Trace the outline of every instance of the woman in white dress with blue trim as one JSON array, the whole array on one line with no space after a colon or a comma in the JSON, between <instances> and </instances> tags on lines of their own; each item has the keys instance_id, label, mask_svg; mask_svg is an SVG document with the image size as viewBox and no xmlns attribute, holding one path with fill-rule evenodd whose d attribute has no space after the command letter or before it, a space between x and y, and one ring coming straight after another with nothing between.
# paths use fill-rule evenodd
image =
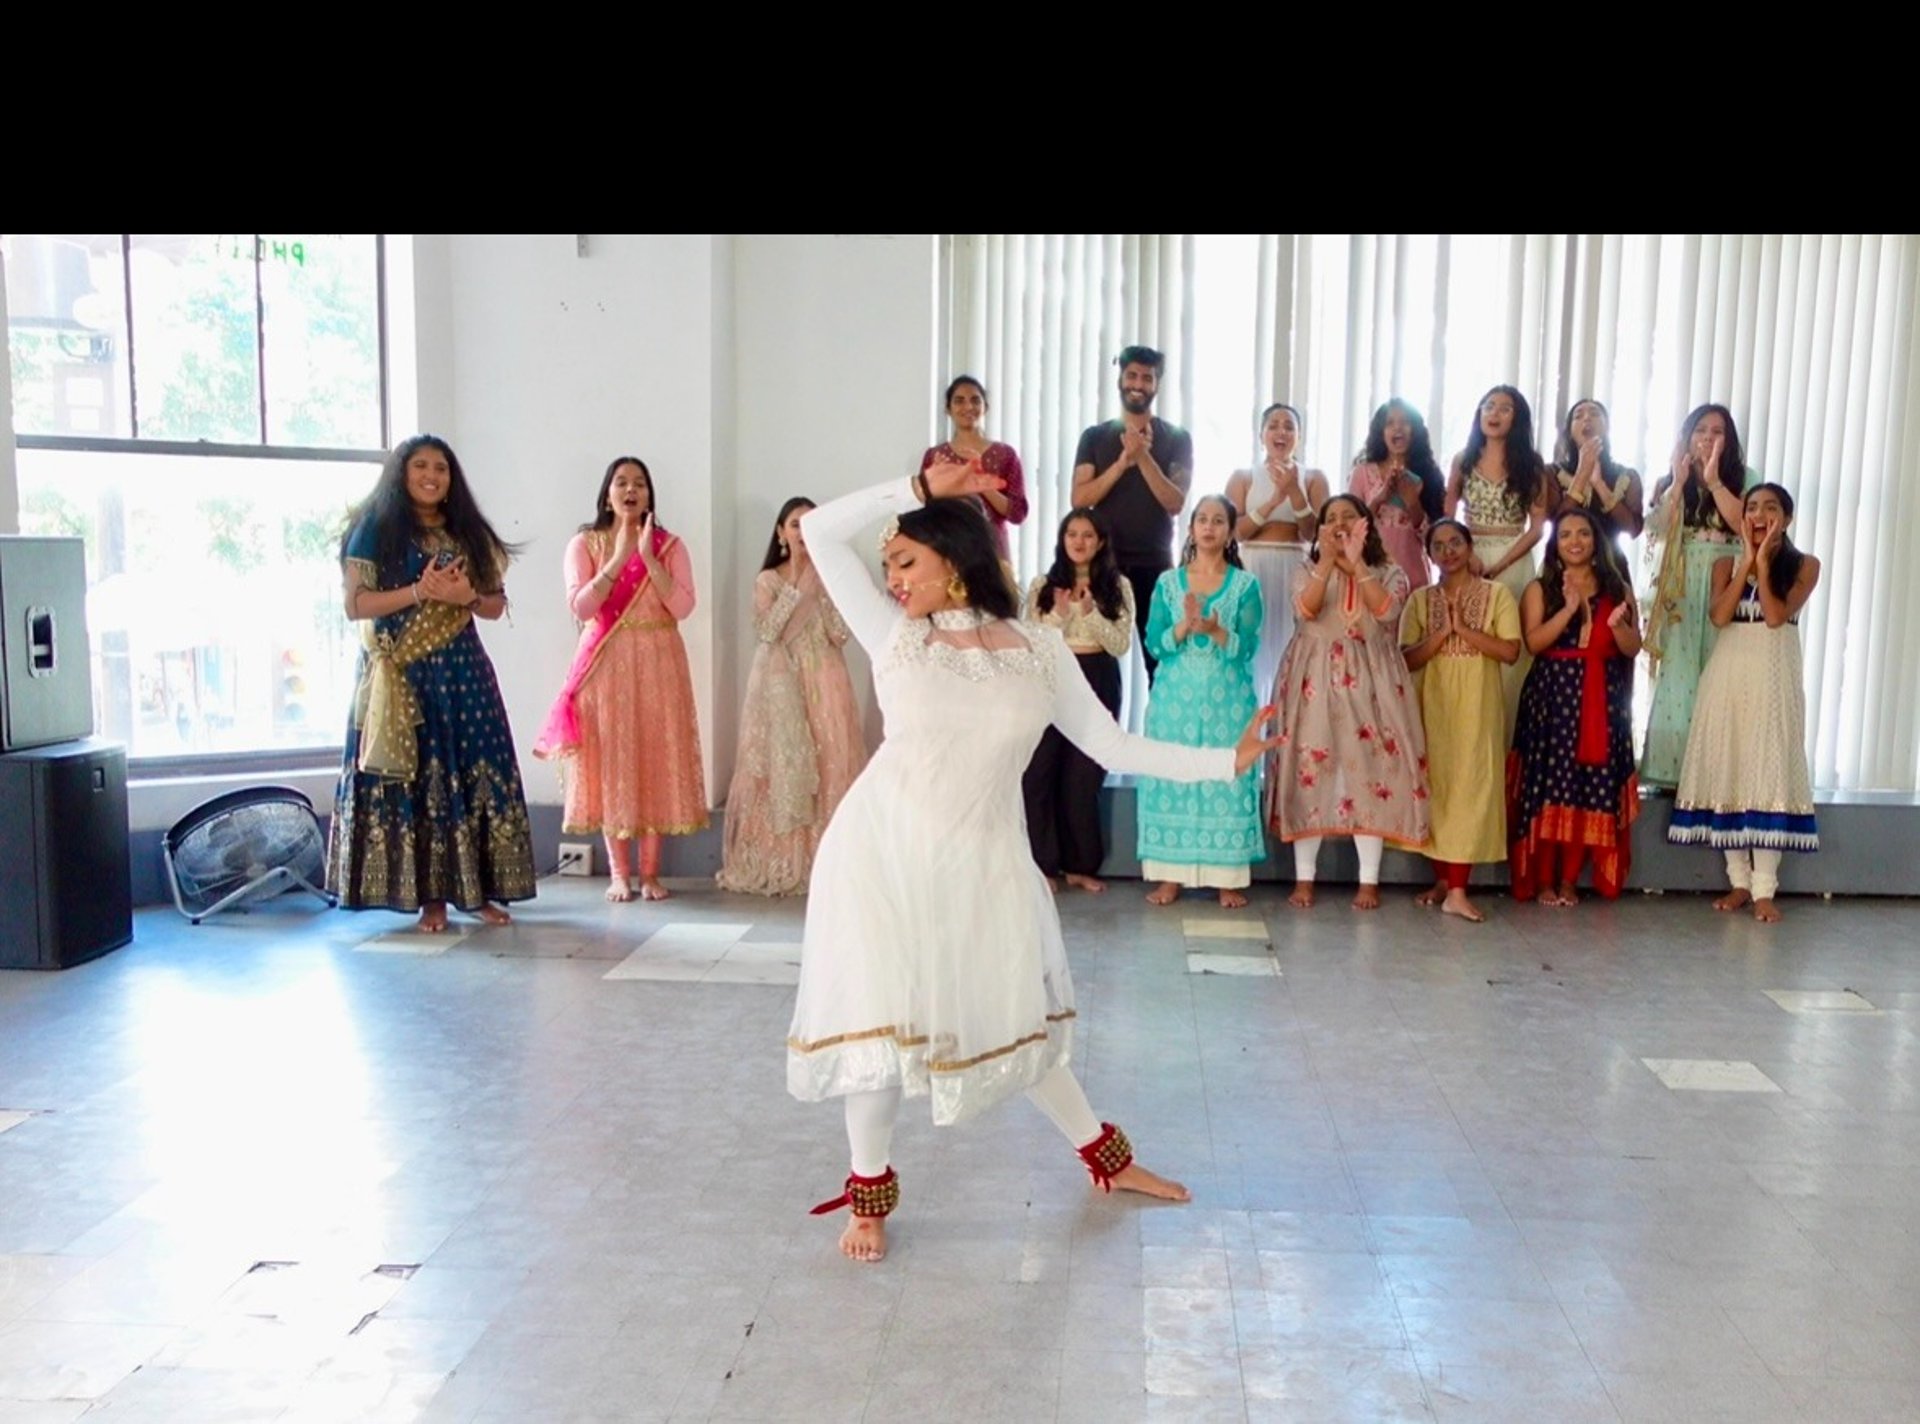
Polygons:
<instances>
[{"instance_id":1,"label":"woman in white dress with blue trim","mask_svg":"<svg viewBox=\"0 0 1920 1424\"><path fill-rule=\"evenodd\" d=\"M997 487L996 476L942 461L914 477L848 495L807 513L802 525L820 577L854 635L871 656L886 740L844 798L820 845L812 875L797 1003L788 1040L788 1090L805 1102L844 1097L852 1162L844 1194L815 1212L849 1204L855 1213L840 1246L852 1259L877 1260L885 1253L884 1218L899 1201L889 1142L903 1095L929 1096L935 1124L960 1122L1017 1093L1025 1092L1073 1143L1098 1185L1186 1201L1187 1190L1134 1164L1125 1135L1097 1118L1069 1068L1075 1001L1057 910L1029 848L1021 776L1049 724L1108 769L1193 782L1230 780L1268 750L1256 718L1236 747L1200 750L1124 734L1098 701L1057 630L1021 621L985 521L964 497ZM891 515L880 543L889 597L875 587L856 539Z\"/></svg>"},{"instance_id":2,"label":"woman in white dress with blue trim","mask_svg":"<svg viewBox=\"0 0 1920 1424\"><path fill-rule=\"evenodd\" d=\"M1770 924L1781 918L1775 900L1783 851L1816 852L1819 844L1806 750L1803 663L1797 618L1820 578L1820 560L1797 549L1785 535L1794 510L1791 495L1778 484L1760 483L1745 491L1738 552L1714 563L1708 617L1718 634L1699 682L1668 834L1670 844L1708 844L1724 852L1731 889L1714 907L1728 912L1751 906L1755 919Z\"/></svg>"}]
</instances>

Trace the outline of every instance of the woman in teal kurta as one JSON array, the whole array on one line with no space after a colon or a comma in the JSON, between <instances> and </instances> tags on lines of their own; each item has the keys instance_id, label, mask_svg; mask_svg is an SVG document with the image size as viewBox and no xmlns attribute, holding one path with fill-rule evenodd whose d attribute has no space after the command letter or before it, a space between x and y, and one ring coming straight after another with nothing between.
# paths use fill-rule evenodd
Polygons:
<instances>
[{"instance_id":1,"label":"woman in teal kurta","mask_svg":"<svg viewBox=\"0 0 1920 1424\"><path fill-rule=\"evenodd\" d=\"M1258 581L1241 566L1233 531L1237 511L1224 497L1210 494L1196 504L1181 565L1159 576L1153 593L1146 635L1147 650L1160 660L1145 718L1147 736L1196 747L1232 746L1267 690L1254 688L1251 669L1258 646L1263 610ZM1160 882L1147 898L1154 904L1171 904L1184 887L1216 888L1222 908L1244 907L1251 864L1265 856L1265 835L1259 818L1256 771L1250 770L1234 780L1185 784L1141 777L1137 801L1138 851L1146 880Z\"/></svg>"},{"instance_id":2,"label":"woman in teal kurta","mask_svg":"<svg viewBox=\"0 0 1920 1424\"><path fill-rule=\"evenodd\" d=\"M1654 691L1638 778L1644 784L1670 788L1678 783L1700 679L1718 635L1709 618L1714 564L1738 552L1737 530L1743 527L1742 491L1752 479L1731 411L1710 403L1694 409L1683 424L1668 474L1656 485L1645 531L1658 542L1660 557L1643 635Z\"/></svg>"}]
</instances>

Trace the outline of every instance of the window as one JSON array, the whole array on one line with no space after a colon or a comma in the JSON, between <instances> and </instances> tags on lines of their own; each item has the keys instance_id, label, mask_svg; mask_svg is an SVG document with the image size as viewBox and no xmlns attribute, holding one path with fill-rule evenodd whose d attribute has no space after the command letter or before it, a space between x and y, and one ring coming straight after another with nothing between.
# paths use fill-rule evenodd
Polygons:
<instances>
[{"instance_id":1,"label":"window","mask_svg":"<svg viewBox=\"0 0 1920 1424\"><path fill-rule=\"evenodd\" d=\"M307 750L317 757L340 745L351 690L352 632L341 614L337 545L347 508L368 490L386 444L383 251L379 237L331 235L10 235L4 239L22 533L85 539L97 731L127 744L135 761Z\"/></svg>"}]
</instances>

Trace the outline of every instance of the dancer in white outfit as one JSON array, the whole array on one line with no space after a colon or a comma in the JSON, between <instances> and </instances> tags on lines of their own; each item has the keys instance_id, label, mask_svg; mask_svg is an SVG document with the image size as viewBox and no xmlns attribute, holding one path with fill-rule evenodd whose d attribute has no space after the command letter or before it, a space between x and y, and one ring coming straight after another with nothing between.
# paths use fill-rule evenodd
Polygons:
<instances>
[{"instance_id":1,"label":"dancer in white outfit","mask_svg":"<svg viewBox=\"0 0 1920 1424\"><path fill-rule=\"evenodd\" d=\"M930 1095L935 1124L957 1123L1023 1090L1075 1145L1097 1184L1186 1201L1187 1190L1136 1165L1124 1134L1097 1119L1069 1068L1074 995L1057 912L1023 826L1022 774L1049 723L1108 769L1186 781L1230 781L1276 743L1261 741L1258 716L1235 748L1188 749L1123 734L1095 696L1057 630L1020 621L985 522L963 496L997 487L996 476L942 461L914 478L849 495L808 513L802 525L820 577L854 635L873 659L876 696L885 716L886 740L849 791L822 839L813 868L797 1004L788 1041L788 1089L802 1101L844 1096L852 1162L844 1196L815 1210L851 1205L855 1216L840 1245L854 1259L878 1260L885 1251L884 1218L900 1198L889 1143L902 1094ZM881 545L891 600L874 587L855 538L890 514Z\"/></svg>"}]
</instances>

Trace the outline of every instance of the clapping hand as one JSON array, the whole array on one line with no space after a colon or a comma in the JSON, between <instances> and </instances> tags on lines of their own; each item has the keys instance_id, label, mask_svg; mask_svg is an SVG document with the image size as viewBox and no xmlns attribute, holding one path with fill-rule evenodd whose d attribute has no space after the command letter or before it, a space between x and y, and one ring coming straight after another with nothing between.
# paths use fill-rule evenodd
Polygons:
<instances>
[{"instance_id":1,"label":"clapping hand","mask_svg":"<svg viewBox=\"0 0 1920 1424\"><path fill-rule=\"evenodd\" d=\"M1433 625L1429 632L1431 636L1444 638L1456 631L1457 616L1452 597L1443 589L1439 589L1432 598L1433 616Z\"/></svg>"},{"instance_id":2,"label":"clapping hand","mask_svg":"<svg viewBox=\"0 0 1920 1424\"><path fill-rule=\"evenodd\" d=\"M1126 466L1135 466L1145 457L1150 454L1152 437L1151 426L1138 428L1128 427L1122 431L1122 457Z\"/></svg>"},{"instance_id":3,"label":"clapping hand","mask_svg":"<svg viewBox=\"0 0 1920 1424\"><path fill-rule=\"evenodd\" d=\"M957 461L937 460L927 466L922 474L928 491L933 498L949 498L1005 490L1006 480L983 471L974 463Z\"/></svg>"},{"instance_id":4,"label":"clapping hand","mask_svg":"<svg viewBox=\"0 0 1920 1424\"><path fill-rule=\"evenodd\" d=\"M1344 559L1350 567L1356 570L1363 565L1367 535L1371 521L1360 519L1347 525L1340 537L1340 551Z\"/></svg>"},{"instance_id":5,"label":"clapping hand","mask_svg":"<svg viewBox=\"0 0 1920 1424\"><path fill-rule=\"evenodd\" d=\"M1631 599L1624 599L1614 609L1607 620L1609 628L1617 632L1632 625L1635 615L1635 610Z\"/></svg>"}]
</instances>

